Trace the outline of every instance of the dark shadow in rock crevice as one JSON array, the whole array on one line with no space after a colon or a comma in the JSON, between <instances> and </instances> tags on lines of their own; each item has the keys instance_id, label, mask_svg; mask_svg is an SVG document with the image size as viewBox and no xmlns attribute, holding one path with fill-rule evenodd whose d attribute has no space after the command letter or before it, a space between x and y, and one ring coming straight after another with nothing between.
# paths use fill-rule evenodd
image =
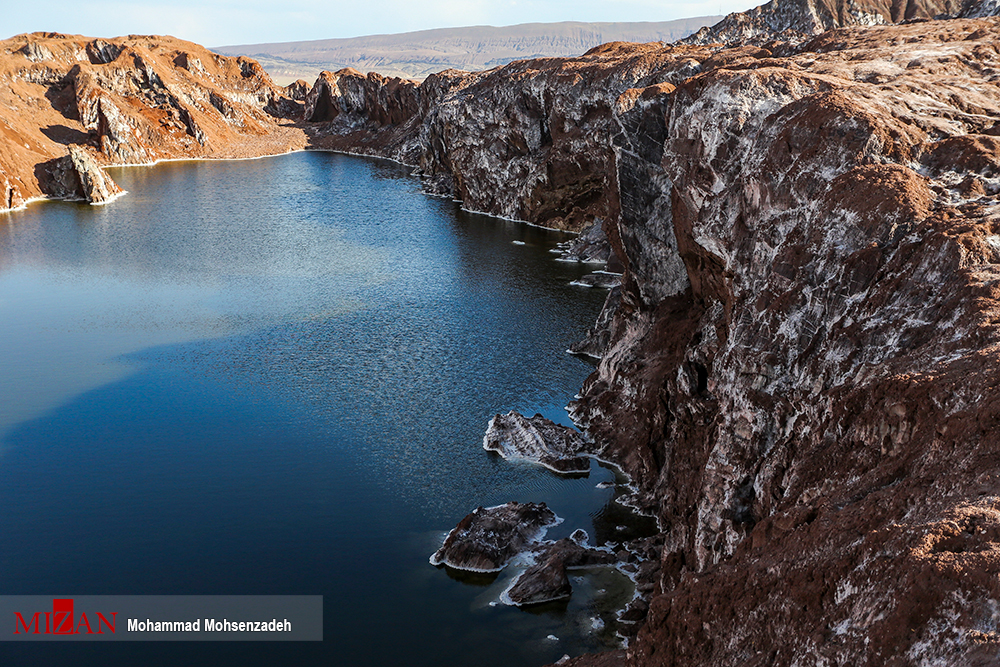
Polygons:
<instances>
[{"instance_id":1,"label":"dark shadow in rock crevice","mask_svg":"<svg viewBox=\"0 0 1000 667\"><path fill-rule=\"evenodd\" d=\"M51 140L64 145L76 144L79 145L86 145L91 143L91 135L80 130L64 125L51 125L39 129L45 136Z\"/></svg>"},{"instance_id":2,"label":"dark shadow in rock crevice","mask_svg":"<svg viewBox=\"0 0 1000 667\"><path fill-rule=\"evenodd\" d=\"M79 121L79 113L77 108L75 88L72 82L64 79L63 82L50 86L45 93L45 97L54 109L59 112L62 116L68 120Z\"/></svg>"}]
</instances>

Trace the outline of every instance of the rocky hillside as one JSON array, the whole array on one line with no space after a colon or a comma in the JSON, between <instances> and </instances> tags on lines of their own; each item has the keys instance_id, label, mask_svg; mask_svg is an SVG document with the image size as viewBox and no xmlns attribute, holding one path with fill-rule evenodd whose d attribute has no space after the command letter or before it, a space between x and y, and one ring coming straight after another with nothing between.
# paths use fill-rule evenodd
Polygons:
<instances>
[{"instance_id":1,"label":"rocky hillside","mask_svg":"<svg viewBox=\"0 0 1000 667\"><path fill-rule=\"evenodd\" d=\"M598 45L614 41L645 42L673 42L720 20L720 15L660 22L584 23L580 22L534 23L502 27L482 26L428 30L408 33L296 42L215 47L216 52L233 56L249 56L258 60L277 81L289 81L301 78L313 80L320 70L356 69L362 72L376 71L384 75L423 79L430 74L448 69L483 70L506 64L514 60L558 56L577 56Z\"/></svg>"},{"instance_id":2,"label":"rocky hillside","mask_svg":"<svg viewBox=\"0 0 1000 667\"><path fill-rule=\"evenodd\" d=\"M82 198L98 203L119 194L117 187L96 167L111 164L148 164L163 159L186 157L243 157L306 145L301 131L282 132L278 118L294 116L303 104L293 99L296 95L274 85L259 65L250 59L222 57L195 44L167 37L135 36L106 40L56 34L18 35L0 44L0 210L19 207L29 200L40 196Z\"/></svg>"},{"instance_id":3,"label":"rocky hillside","mask_svg":"<svg viewBox=\"0 0 1000 667\"><path fill-rule=\"evenodd\" d=\"M443 73L416 85L343 71L313 89L307 104L329 143L361 152L386 155L418 165L430 189L459 197L472 208L574 230L600 220L626 275L609 299L599 365L572 410L600 456L619 461L640 485L636 502L658 516L663 534L647 617L626 655L632 665L996 664L1000 657L996 620L1000 584L1000 144L1000 20L955 20L834 29L803 43L765 48L610 44L579 58L520 61L485 74ZM610 654L600 664L627 660Z\"/></svg>"},{"instance_id":4,"label":"rocky hillside","mask_svg":"<svg viewBox=\"0 0 1000 667\"><path fill-rule=\"evenodd\" d=\"M852 0L845 2L838 0L769 0L771 1L748 11L730 14L717 24L704 28L682 41L693 44L765 45L776 40L787 42L799 42L831 29L856 25L864 26L881 25L942 17L985 17L1000 14L1000 4L995 0L910 0L888 2L884 0Z\"/></svg>"}]
</instances>

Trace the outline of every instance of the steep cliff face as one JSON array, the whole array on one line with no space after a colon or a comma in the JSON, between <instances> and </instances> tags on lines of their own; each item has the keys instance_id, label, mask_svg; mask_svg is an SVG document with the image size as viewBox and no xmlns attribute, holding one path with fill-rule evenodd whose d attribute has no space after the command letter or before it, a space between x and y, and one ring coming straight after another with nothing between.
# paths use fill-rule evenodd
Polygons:
<instances>
[{"instance_id":1,"label":"steep cliff face","mask_svg":"<svg viewBox=\"0 0 1000 667\"><path fill-rule=\"evenodd\" d=\"M1000 393L1000 52L1000 20L921 21L907 25L833 30L802 44L718 50L695 46L610 45L575 60L524 61L487 74L458 77L427 113L407 120L419 134L420 169L432 189L459 197L472 208L568 228L599 218L626 273L589 345L603 358L572 411L594 439L600 455L620 462L640 486L635 502L658 516L663 530L661 574L645 625L627 652L631 665L994 664L1000 657L995 621L1000 597Z\"/></svg>"},{"instance_id":2,"label":"steep cliff face","mask_svg":"<svg viewBox=\"0 0 1000 667\"><path fill-rule=\"evenodd\" d=\"M28 199L41 196L68 197L99 201L117 189L96 167L111 164L147 164L165 158L242 156L279 151L305 144L305 134L278 125L278 117L294 117L303 107L289 92L274 85L254 60L218 56L197 45L172 38L133 36L108 40L36 32L0 42L0 191L0 210L22 205ZM64 167L93 176L74 177Z\"/></svg>"},{"instance_id":3,"label":"steep cliff face","mask_svg":"<svg viewBox=\"0 0 1000 667\"><path fill-rule=\"evenodd\" d=\"M306 102L306 117L318 127L312 135L315 146L392 158L418 167L430 192L460 199L469 209L575 231L617 215L617 187L611 138L618 130L614 110L617 98L627 90L678 81L696 72L695 54L708 59L709 50L688 48L681 51L662 46L613 43L592 50L580 58L519 61L491 71L470 73L451 70L430 76L421 83L344 70L336 73L322 73Z\"/></svg>"},{"instance_id":4,"label":"steep cliff face","mask_svg":"<svg viewBox=\"0 0 1000 667\"><path fill-rule=\"evenodd\" d=\"M635 178L634 189L652 203L621 219L617 249L632 268L647 263L658 280L629 271L608 350L574 410L605 450L637 476L666 533L661 591L630 654L641 665L796 664L967 664L999 657L994 615L1000 570L1000 437L1000 376L997 371L1000 258L1000 92L999 23L953 21L872 30L858 29L827 32L789 58L741 57L690 79L671 92L649 97L622 113L624 127L639 127L655 118L661 134L626 132L620 138L619 181ZM629 236L667 238L663 256L645 257L649 243L627 244Z\"/></svg>"},{"instance_id":5,"label":"steep cliff face","mask_svg":"<svg viewBox=\"0 0 1000 667\"><path fill-rule=\"evenodd\" d=\"M460 89L450 94L431 110L424 124L419 168L431 191L454 196L472 209L562 229L579 230L598 220L610 220L618 214L612 136L617 129L614 114L615 100L628 89L665 83L675 68L674 51L654 46L611 44L592 50L581 58L520 61L481 75L469 75Z\"/></svg>"},{"instance_id":6,"label":"steep cliff face","mask_svg":"<svg viewBox=\"0 0 1000 667\"><path fill-rule=\"evenodd\" d=\"M304 99L303 117L308 123L321 125L323 130L312 136L316 146L325 148L386 157L410 164L419 160L419 127L429 106L438 101L434 84L449 80L447 76L436 76L435 81L421 87L417 81L395 78L387 78L375 73L364 75L352 69L344 69L334 73L322 72Z\"/></svg>"}]
</instances>

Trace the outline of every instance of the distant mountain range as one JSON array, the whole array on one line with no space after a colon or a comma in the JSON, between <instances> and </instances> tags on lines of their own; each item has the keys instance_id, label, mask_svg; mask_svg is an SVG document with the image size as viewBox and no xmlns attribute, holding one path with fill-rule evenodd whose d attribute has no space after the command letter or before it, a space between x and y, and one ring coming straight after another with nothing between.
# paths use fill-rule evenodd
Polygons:
<instances>
[{"instance_id":1,"label":"distant mountain range","mask_svg":"<svg viewBox=\"0 0 1000 667\"><path fill-rule=\"evenodd\" d=\"M615 41L638 42L673 42L719 21L722 16L706 16L662 22L586 23L579 22L533 23L502 27L480 26L438 29L396 34L295 42L225 46L212 49L224 55L249 56L259 61L277 83L286 84L300 78L312 82L321 70L335 71L349 66L363 72L376 71L384 75L421 79L432 73L449 69L484 70L516 60L550 56L578 56L597 45Z\"/></svg>"}]
</instances>

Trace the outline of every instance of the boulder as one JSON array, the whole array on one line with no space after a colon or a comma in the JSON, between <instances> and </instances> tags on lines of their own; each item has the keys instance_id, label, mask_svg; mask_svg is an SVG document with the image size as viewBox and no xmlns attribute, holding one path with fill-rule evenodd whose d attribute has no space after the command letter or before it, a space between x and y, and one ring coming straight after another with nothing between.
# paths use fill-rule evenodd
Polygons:
<instances>
[{"instance_id":1,"label":"boulder","mask_svg":"<svg viewBox=\"0 0 1000 667\"><path fill-rule=\"evenodd\" d=\"M571 428L559 425L538 414L528 419L514 410L505 415L498 414L490 421L483 443L484 450L496 452L507 459L527 459L561 474L584 474L589 472L590 466L589 459L582 455L586 446L586 441L581 433Z\"/></svg>"},{"instance_id":2,"label":"boulder","mask_svg":"<svg viewBox=\"0 0 1000 667\"><path fill-rule=\"evenodd\" d=\"M562 521L543 503L526 503L510 502L503 505L489 508L479 507L462 519L446 538L441 548L430 557L430 563L435 566L444 565L456 569L477 572L496 572L501 570L515 557L543 537L547 528Z\"/></svg>"}]
</instances>

